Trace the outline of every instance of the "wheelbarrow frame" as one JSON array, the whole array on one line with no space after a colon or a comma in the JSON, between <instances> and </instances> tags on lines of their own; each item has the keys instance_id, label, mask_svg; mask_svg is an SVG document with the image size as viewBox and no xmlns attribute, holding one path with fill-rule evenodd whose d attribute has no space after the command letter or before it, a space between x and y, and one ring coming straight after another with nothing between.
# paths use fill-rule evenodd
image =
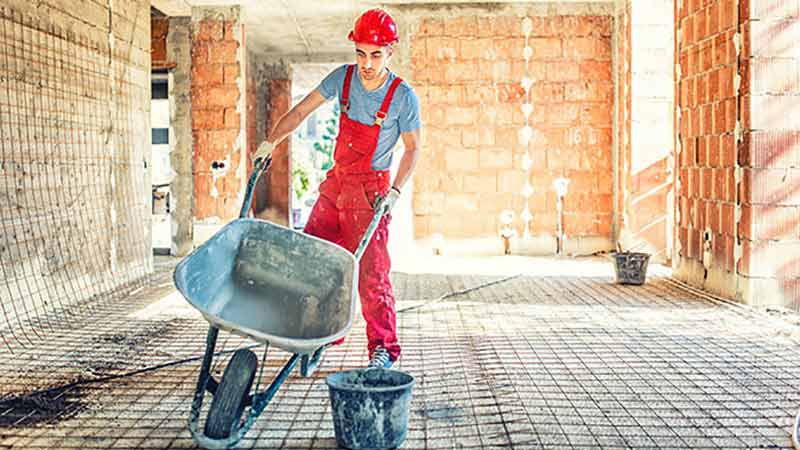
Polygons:
<instances>
[{"instance_id":1,"label":"wheelbarrow frame","mask_svg":"<svg viewBox=\"0 0 800 450\"><path fill-rule=\"evenodd\" d=\"M303 377L311 376L319 366L322 354L329 343L320 346L310 353L294 353L271 383L265 390L254 393L248 393L243 406L250 408L243 423L236 424L230 436L226 438L211 438L197 428L204 398L206 392L216 395L220 383L211 374L211 368L220 327L209 317L207 312L203 312L203 316L210 324L206 339L206 347L191 407L188 423L190 433L197 444L207 449L225 449L233 447L240 442L300 361L300 372ZM269 156L261 160L257 160L254 165L254 170L249 178L239 217L241 219L247 218L250 208L254 189L259 177L269 169L273 159ZM382 217L386 212L385 207L375 210L373 218L366 230L354 254L357 263L364 253ZM262 343L268 347L270 343L256 338L245 330L238 330L235 323L230 325L231 331ZM358 270L354 270L354 284L357 284Z\"/></svg>"}]
</instances>

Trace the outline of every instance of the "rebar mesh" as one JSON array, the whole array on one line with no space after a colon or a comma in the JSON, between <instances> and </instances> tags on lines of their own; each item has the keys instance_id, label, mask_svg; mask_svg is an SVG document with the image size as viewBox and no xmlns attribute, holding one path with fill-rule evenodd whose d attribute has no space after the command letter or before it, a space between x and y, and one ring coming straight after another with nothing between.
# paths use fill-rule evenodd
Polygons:
<instances>
[{"instance_id":1,"label":"rebar mesh","mask_svg":"<svg viewBox=\"0 0 800 450\"><path fill-rule=\"evenodd\" d=\"M108 293L124 290L151 271L149 216L149 177L146 166L149 160L149 47L139 38L149 28L149 3L138 0L125 3L125 19L116 11L93 3L85 5L85 11L21 11L0 5L0 334L7 346L12 341L31 344L48 335L80 312L97 307L97 300L116 298Z\"/></svg>"},{"instance_id":2,"label":"rebar mesh","mask_svg":"<svg viewBox=\"0 0 800 450\"><path fill-rule=\"evenodd\" d=\"M800 358L797 353L797 326L774 321L766 316L706 300L661 278L651 278L645 286L625 287L614 284L610 269L607 278L519 277L399 315L399 326L404 352L397 367L416 376L406 450L432 449L745 448L791 448L790 423L800 404ZM79 331L57 330L46 345L15 353L13 360L1 352L0 444L21 448L195 448L185 426L199 366L197 361L112 380L50 391L36 398L13 396L74 381L113 375L202 354L207 324L172 290L167 264L152 289L97 307ZM361 320L344 345L327 351L320 372L308 380L295 374L285 383L239 448L280 449L337 449L324 377L337 371L363 366L367 358ZM492 277L393 274L395 291L401 307L489 281ZM265 380L272 378L290 355L273 348L268 355ZM222 332L219 346L228 351L251 342ZM214 372L220 376L230 355L217 357Z\"/></svg>"}]
</instances>

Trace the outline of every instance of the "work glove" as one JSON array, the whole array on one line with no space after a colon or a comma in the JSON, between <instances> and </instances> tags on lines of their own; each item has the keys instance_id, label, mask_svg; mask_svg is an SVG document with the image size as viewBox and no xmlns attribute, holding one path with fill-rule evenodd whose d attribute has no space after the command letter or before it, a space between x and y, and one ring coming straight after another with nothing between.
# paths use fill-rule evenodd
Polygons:
<instances>
[{"instance_id":1,"label":"work glove","mask_svg":"<svg viewBox=\"0 0 800 450\"><path fill-rule=\"evenodd\" d=\"M400 191L397 187L392 186L388 192L384 196L380 197L376 203L375 208L376 211L383 209L383 215L389 214L400 195Z\"/></svg>"},{"instance_id":2,"label":"work glove","mask_svg":"<svg viewBox=\"0 0 800 450\"><path fill-rule=\"evenodd\" d=\"M274 144L267 141L263 141L260 145L252 157L253 161L261 160L263 161L269 157L274 149Z\"/></svg>"}]
</instances>

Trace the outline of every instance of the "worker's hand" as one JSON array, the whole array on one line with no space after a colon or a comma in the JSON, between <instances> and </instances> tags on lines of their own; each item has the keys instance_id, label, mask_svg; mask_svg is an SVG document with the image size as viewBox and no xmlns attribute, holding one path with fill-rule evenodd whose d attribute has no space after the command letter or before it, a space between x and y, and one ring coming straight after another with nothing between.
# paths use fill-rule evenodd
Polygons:
<instances>
[{"instance_id":1,"label":"worker's hand","mask_svg":"<svg viewBox=\"0 0 800 450\"><path fill-rule=\"evenodd\" d=\"M378 211L382 209L384 215L389 214L400 195L400 191L397 187L392 186L388 192L377 201L375 206L375 210Z\"/></svg>"},{"instance_id":2,"label":"worker's hand","mask_svg":"<svg viewBox=\"0 0 800 450\"><path fill-rule=\"evenodd\" d=\"M253 161L262 160L262 161L266 159L270 156L274 149L274 144L266 141L261 143L261 144L253 155L252 157Z\"/></svg>"}]
</instances>

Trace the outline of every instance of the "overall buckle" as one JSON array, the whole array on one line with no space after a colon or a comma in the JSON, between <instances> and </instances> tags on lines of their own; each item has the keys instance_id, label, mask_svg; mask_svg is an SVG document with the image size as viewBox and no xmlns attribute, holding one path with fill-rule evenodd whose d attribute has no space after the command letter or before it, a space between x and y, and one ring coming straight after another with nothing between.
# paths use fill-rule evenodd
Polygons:
<instances>
[{"instance_id":1,"label":"overall buckle","mask_svg":"<svg viewBox=\"0 0 800 450\"><path fill-rule=\"evenodd\" d=\"M376 115L376 118L374 124L380 127L382 126L383 122L386 118L386 114L380 111L378 111Z\"/></svg>"}]
</instances>

